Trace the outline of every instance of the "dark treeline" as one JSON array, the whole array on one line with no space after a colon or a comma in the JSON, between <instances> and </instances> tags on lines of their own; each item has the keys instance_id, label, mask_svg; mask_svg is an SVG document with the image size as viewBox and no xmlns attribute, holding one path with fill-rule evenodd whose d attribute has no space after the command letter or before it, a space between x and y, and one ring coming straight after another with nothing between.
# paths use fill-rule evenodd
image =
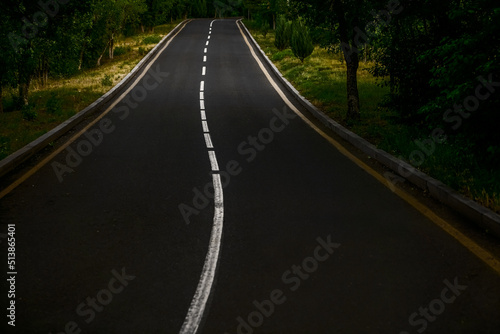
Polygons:
<instances>
[{"instance_id":1,"label":"dark treeline","mask_svg":"<svg viewBox=\"0 0 500 334\"><path fill-rule=\"evenodd\" d=\"M361 117L357 83L357 73L360 59L367 59L373 62L372 74L384 80L384 84L390 86L390 93L384 105L397 115L396 121L407 124L429 133L441 129L449 142L455 140L462 149L456 152L474 152L476 159L494 167L500 164L500 61L500 3L496 0L314 0L286 0L264 1L255 0L246 2L254 17L273 26L281 14L288 20L296 20L299 16L307 21L316 44L342 53L346 66L348 107L347 120L354 121Z\"/></svg>"}]
</instances>

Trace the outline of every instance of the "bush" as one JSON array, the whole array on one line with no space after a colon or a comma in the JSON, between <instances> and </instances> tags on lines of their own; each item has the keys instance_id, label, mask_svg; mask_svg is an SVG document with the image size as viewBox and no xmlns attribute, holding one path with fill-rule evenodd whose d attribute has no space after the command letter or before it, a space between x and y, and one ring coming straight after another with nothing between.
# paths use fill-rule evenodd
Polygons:
<instances>
[{"instance_id":1,"label":"bush","mask_svg":"<svg viewBox=\"0 0 500 334\"><path fill-rule=\"evenodd\" d=\"M101 81L102 86L112 86L113 84L112 77L108 74L107 73Z\"/></svg>"},{"instance_id":2,"label":"bush","mask_svg":"<svg viewBox=\"0 0 500 334\"><path fill-rule=\"evenodd\" d=\"M121 46L120 47L116 47L113 52L114 54L114 56L119 56L127 53L131 51L131 47L129 46L125 47Z\"/></svg>"},{"instance_id":3,"label":"bush","mask_svg":"<svg viewBox=\"0 0 500 334\"><path fill-rule=\"evenodd\" d=\"M60 114L62 110L61 103L61 102L54 91L50 95L49 99L47 100L46 107L46 112L50 114Z\"/></svg>"},{"instance_id":4,"label":"bush","mask_svg":"<svg viewBox=\"0 0 500 334\"><path fill-rule=\"evenodd\" d=\"M144 56L142 55L146 55L151 49L152 51L152 48L149 48L139 47L138 50L139 55Z\"/></svg>"},{"instance_id":5,"label":"bush","mask_svg":"<svg viewBox=\"0 0 500 334\"><path fill-rule=\"evenodd\" d=\"M18 110L22 109L22 108L24 104L23 100L20 96L13 93L11 94L12 98L12 108L10 109L11 111ZM9 110L8 108L5 109Z\"/></svg>"},{"instance_id":6,"label":"bush","mask_svg":"<svg viewBox=\"0 0 500 334\"><path fill-rule=\"evenodd\" d=\"M29 105L24 105L21 110L22 117L24 120L31 121L35 120L38 116L37 112L35 110L33 105L27 104Z\"/></svg>"},{"instance_id":7,"label":"bush","mask_svg":"<svg viewBox=\"0 0 500 334\"><path fill-rule=\"evenodd\" d=\"M308 29L303 22L299 20L299 21L295 22L293 26L292 36L290 44L294 55L298 58L303 62L305 58L312 54L314 47L310 34Z\"/></svg>"},{"instance_id":8,"label":"bush","mask_svg":"<svg viewBox=\"0 0 500 334\"><path fill-rule=\"evenodd\" d=\"M142 43L147 45L148 44L156 44L160 42L162 38L162 36L158 35L150 35L152 36L148 36L143 39Z\"/></svg>"},{"instance_id":9,"label":"bush","mask_svg":"<svg viewBox=\"0 0 500 334\"><path fill-rule=\"evenodd\" d=\"M290 46L290 42L292 31L292 26L290 22L286 21L285 17L281 15L278 19L276 28L275 37L275 46L281 51L289 47Z\"/></svg>"},{"instance_id":10,"label":"bush","mask_svg":"<svg viewBox=\"0 0 500 334\"><path fill-rule=\"evenodd\" d=\"M266 21L264 21L260 27L260 30L264 38L265 38L270 29L270 26L268 22Z\"/></svg>"}]
</instances>

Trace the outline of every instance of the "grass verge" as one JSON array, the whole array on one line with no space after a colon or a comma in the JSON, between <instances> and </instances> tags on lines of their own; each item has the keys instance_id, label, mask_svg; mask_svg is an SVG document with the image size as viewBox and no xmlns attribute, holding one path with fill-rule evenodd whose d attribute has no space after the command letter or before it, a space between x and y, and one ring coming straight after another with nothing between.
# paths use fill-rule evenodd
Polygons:
<instances>
[{"instance_id":1,"label":"grass verge","mask_svg":"<svg viewBox=\"0 0 500 334\"><path fill-rule=\"evenodd\" d=\"M295 57L290 49L279 51L274 45L274 34L271 30L264 36L253 22L244 22L261 48L285 77L306 98L331 118L383 150L408 162L429 175L437 179L463 194L500 214L500 170L491 166L479 165L471 144L466 138L454 137L441 144L435 143L434 147L426 146L426 153L419 144L430 138L429 133L417 128L397 122L396 114L381 105L389 91L387 87L383 87L380 80L373 77L368 71L372 64L361 62L358 74L358 85L361 109L361 121L352 124L345 121L347 110L346 75L345 67L339 54L332 54L317 46L312 55L302 63ZM418 151L423 154L424 159L413 159L422 156L414 153Z\"/></svg>"}]
</instances>

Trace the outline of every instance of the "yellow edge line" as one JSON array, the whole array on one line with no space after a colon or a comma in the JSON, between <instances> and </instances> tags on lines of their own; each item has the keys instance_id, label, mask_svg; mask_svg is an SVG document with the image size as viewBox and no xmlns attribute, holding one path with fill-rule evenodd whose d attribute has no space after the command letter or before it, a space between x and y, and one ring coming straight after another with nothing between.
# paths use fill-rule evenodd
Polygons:
<instances>
[{"instance_id":1,"label":"yellow edge line","mask_svg":"<svg viewBox=\"0 0 500 334\"><path fill-rule=\"evenodd\" d=\"M27 172L6 188L0 192L0 199L4 197L34 174L66 148L93 126L106 115L130 92L145 75L152 65L171 42L182 30L190 21L184 22L184 24L175 35L170 38L165 45L149 63L129 88L122 94L100 115L60 147Z\"/></svg>"},{"instance_id":2,"label":"yellow edge line","mask_svg":"<svg viewBox=\"0 0 500 334\"><path fill-rule=\"evenodd\" d=\"M255 53L247 38L239 25L237 25L252 55L270 83L290 109L291 109L307 124L337 149L341 153L353 162L395 193L401 198L446 232L453 237L476 256L489 266L500 276L500 261L496 259L493 255L456 229L411 195L404 191L398 188L392 189L385 178L369 166L356 157L338 142L332 138L320 129L299 111L289 100L270 75L269 73Z\"/></svg>"}]
</instances>

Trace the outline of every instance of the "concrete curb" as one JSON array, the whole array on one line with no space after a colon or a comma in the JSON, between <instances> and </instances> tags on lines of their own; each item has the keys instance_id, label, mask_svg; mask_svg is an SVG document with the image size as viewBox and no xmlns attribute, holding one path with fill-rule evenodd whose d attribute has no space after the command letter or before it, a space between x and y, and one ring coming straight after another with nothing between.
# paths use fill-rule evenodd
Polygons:
<instances>
[{"instance_id":1,"label":"concrete curb","mask_svg":"<svg viewBox=\"0 0 500 334\"><path fill-rule=\"evenodd\" d=\"M57 139L73 128L88 116L96 112L105 104L114 98L121 89L130 82L133 77L140 71L141 71L151 58L156 55L161 46L184 25L192 20L185 20L180 23L168 34L133 68L131 72L116 85L106 93L87 107L56 127L7 157L0 161L0 177L12 170L49 144Z\"/></svg>"},{"instance_id":2,"label":"concrete curb","mask_svg":"<svg viewBox=\"0 0 500 334\"><path fill-rule=\"evenodd\" d=\"M495 236L500 238L500 215L464 196L437 180L418 170L406 162L401 160L378 148L333 120L302 96L280 72L267 56L257 43L241 20L238 20L251 40L255 48L259 50L264 60L284 86L295 96L297 101L324 125L348 142L366 154L390 169L397 175L407 180L421 189L429 192L432 197L463 215ZM389 188L393 187L392 181L386 176Z\"/></svg>"}]
</instances>

